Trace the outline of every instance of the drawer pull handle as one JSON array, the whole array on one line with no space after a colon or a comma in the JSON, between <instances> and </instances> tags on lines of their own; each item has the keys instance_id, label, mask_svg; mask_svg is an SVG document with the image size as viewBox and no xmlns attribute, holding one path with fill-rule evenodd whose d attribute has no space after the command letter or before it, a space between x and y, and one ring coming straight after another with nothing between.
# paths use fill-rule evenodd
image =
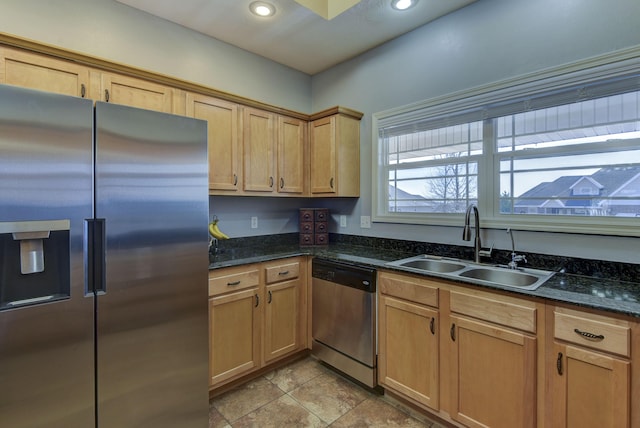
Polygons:
<instances>
[{"instance_id":1,"label":"drawer pull handle","mask_svg":"<svg viewBox=\"0 0 640 428\"><path fill-rule=\"evenodd\" d=\"M241 282L242 281L238 280L233 282L229 282L228 281L227 286L236 286L240 284Z\"/></svg>"},{"instance_id":2,"label":"drawer pull handle","mask_svg":"<svg viewBox=\"0 0 640 428\"><path fill-rule=\"evenodd\" d=\"M435 336L435 317L432 317L430 323L430 330L433 336L434 334Z\"/></svg>"},{"instance_id":3,"label":"drawer pull handle","mask_svg":"<svg viewBox=\"0 0 640 428\"><path fill-rule=\"evenodd\" d=\"M556 365L557 371L559 375L562 375L563 373L563 360L562 362L563 355L562 353L558 353L558 355Z\"/></svg>"},{"instance_id":4,"label":"drawer pull handle","mask_svg":"<svg viewBox=\"0 0 640 428\"><path fill-rule=\"evenodd\" d=\"M456 338L455 323L452 323L450 331L451 340L455 342Z\"/></svg>"},{"instance_id":5,"label":"drawer pull handle","mask_svg":"<svg viewBox=\"0 0 640 428\"><path fill-rule=\"evenodd\" d=\"M270 304L272 301L272 291L268 291L268 303Z\"/></svg>"},{"instance_id":6,"label":"drawer pull handle","mask_svg":"<svg viewBox=\"0 0 640 428\"><path fill-rule=\"evenodd\" d=\"M280 277L281 276L288 275L289 273L289 271L287 270L285 271L283 271L279 272Z\"/></svg>"},{"instance_id":7,"label":"drawer pull handle","mask_svg":"<svg viewBox=\"0 0 640 428\"><path fill-rule=\"evenodd\" d=\"M574 331L577 334L589 340L595 341L599 341L604 340L605 336L600 334L601 335L597 335L589 332L582 331L576 328Z\"/></svg>"}]
</instances>

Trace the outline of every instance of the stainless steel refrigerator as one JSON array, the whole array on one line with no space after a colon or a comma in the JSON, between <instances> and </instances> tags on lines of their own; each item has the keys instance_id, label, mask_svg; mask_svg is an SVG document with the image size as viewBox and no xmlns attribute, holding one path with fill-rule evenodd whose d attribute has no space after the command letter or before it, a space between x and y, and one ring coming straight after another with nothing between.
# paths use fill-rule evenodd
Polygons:
<instances>
[{"instance_id":1,"label":"stainless steel refrigerator","mask_svg":"<svg viewBox=\"0 0 640 428\"><path fill-rule=\"evenodd\" d=\"M200 120L132 108L66 96L0 85L0 427L22 428L41 427L53 428L208 427L208 315L207 292L208 270L208 209L206 123Z\"/></svg>"}]
</instances>

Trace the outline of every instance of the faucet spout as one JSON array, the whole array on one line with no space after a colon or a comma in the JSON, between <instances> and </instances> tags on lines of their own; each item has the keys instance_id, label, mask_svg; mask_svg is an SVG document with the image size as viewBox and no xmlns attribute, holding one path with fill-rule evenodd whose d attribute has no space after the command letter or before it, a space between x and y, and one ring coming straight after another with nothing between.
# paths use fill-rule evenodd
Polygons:
<instances>
[{"instance_id":1,"label":"faucet spout","mask_svg":"<svg viewBox=\"0 0 640 428\"><path fill-rule=\"evenodd\" d=\"M465 218L465 222L463 231L463 235L462 239L466 241L471 241L470 223L470 219L471 213L473 210L474 218L474 227L475 231L474 242L474 261L479 264L480 260L481 245L480 232L480 221L478 207L474 204L470 204L466 211Z\"/></svg>"}]
</instances>

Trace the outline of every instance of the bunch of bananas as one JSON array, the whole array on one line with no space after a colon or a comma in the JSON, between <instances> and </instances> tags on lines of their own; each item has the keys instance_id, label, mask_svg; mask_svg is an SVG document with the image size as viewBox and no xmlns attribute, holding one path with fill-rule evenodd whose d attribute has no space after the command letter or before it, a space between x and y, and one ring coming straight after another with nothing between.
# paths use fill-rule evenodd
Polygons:
<instances>
[{"instance_id":1,"label":"bunch of bananas","mask_svg":"<svg viewBox=\"0 0 640 428\"><path fill-rule=\"evenodd\" d=\"M219 240L224 240L229 239L229 236L224 233L219 229L218 224L219 220L216 218L210 223L209 224L209 232L212 237Z\"/></svg>"}]
</instances>

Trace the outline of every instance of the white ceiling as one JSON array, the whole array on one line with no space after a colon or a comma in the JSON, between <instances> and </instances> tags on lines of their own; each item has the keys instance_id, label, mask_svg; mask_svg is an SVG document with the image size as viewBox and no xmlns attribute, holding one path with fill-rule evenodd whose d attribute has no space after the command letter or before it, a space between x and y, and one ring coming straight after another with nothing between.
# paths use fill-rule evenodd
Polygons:
<instances>
[{"instance_id":1,"label":"white ceiling","mask_svg":"<svg viewBox=\"0 0 640 428\"><path fill-rule=\"evenodd\" d=\"M327 69L475 1L471 0L419 0L417 5L405 11L398 11L391 8L391 0L364 0L331 20L327 20L292 0L267 0L277 8L276 16L261 19L249 13L249 4L254 0L115 0L121 3L173 22L311 75Z\"/></svg>"}]
</instances>

